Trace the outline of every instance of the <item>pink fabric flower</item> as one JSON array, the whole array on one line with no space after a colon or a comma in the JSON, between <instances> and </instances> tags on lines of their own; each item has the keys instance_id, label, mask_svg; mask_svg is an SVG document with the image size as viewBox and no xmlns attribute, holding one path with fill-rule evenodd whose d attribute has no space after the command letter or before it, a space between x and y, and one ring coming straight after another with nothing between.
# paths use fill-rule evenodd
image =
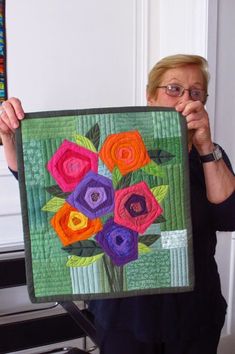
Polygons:
<instances>
[{"instance_id":1,"label":"pink fabric flower","mask_svg":"<svg viewBox=\"0 0 235 354\"><path fill-rule=\"evenodd\" d=\"M64 192L68 192L72 191L75 187L86 174L89 171L98 172L98 154L74 143L67 140L64 140L63 142L48 162L47 167L48 170L62 190Z\"/></svg>"}]
</instances>

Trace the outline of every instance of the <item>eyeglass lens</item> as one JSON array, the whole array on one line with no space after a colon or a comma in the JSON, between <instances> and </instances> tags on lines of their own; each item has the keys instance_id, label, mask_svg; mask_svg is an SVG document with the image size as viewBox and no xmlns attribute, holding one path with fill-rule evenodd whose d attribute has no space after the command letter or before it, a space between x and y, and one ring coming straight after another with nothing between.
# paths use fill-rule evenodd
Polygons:
<instances>
[{"instance_id":1,"label":"eyeglass lens","mask_svg":"<svg viewBox=\"0 0 235 354\"><path fill-rule=\"evenodd\" d=\"M171 96L175 97L179 97L183 95L185 91L189 91L189 94L192 99L193 100L197 100L204 101L205 99L205 93L203 90L197 89L191 88L193 89L186 89L183 87L179 85L167 85L166 88L166 93Z\"/></svg>"}]
</instances>

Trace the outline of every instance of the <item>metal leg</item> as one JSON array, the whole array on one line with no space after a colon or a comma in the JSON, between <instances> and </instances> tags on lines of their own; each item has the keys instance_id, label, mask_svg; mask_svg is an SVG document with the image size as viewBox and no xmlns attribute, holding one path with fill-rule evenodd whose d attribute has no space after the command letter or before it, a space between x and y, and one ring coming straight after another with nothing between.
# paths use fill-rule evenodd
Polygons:
<instances>
[{"instance_id":1,"label":"metal leg","mask_svg":"<svg viewBox=\"0 0 235 354\"><path fill-rule=\"evenodd\" d=\"M61 307L62 306L78 325L94 343L97 345L96 329L95 328L94 324L91 319L90 320L86 314L86 310L80 310L76 305L74 302L60 302Z\"/></svg>"}]
</instances>

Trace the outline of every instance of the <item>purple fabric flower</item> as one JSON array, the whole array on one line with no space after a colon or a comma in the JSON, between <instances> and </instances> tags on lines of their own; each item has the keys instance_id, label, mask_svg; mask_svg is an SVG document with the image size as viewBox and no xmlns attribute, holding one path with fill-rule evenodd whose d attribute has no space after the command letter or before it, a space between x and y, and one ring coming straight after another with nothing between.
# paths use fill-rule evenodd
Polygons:
<instances>
[{"instance_id":1,"label":"purple fabric flower","mask_svg":"<svg viewBox=\"0 0 235 354\"><path fill-rule=\"evenodd\" d=\"M113 211L114 207L114 191L112 181L108 178L98 174L91 171L89 171L82 180L76 187L74 191L70 195L67 199L68 203L80 211L89 218L92 219L100 217L104 215Z\"/></svg>"},{"instance_id":2,"label":"purple fabric flower","mask_svg":"<svg viewBox=\"0 0 235 354\"><path fill-rule=\"evenodd\" d=\"M118 224L114 222L113 218L110 218L105 224L103 228L95 237L97 241L112 260L115 265L120 266L125 264L138 258L138 233L132 230Z\"/></svg>"}]
</instances>

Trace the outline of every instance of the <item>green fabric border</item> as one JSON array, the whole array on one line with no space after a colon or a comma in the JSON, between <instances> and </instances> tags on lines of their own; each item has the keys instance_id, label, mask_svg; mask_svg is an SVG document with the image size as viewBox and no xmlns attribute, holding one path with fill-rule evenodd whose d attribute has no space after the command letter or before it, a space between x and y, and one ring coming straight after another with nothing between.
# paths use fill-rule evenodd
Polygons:
<instances>
[{"instance_id":1,"label":"green fabric border","mask_svg":"<svg viewBox=\"0 0 235 354\"><path fill-rule=\"evenodd\" d=\"M25 119L30 118L44 118L42 117L48 118L52 117L69 116L79 115L102 114L117 113L140 112L161 112L161 111L165 112L167 111L172 112L176 112L174 108L162 107L139 106L131 107L133 106L127 106L125 107L114 107L96 108L84 109L68 110L50 111L34 112L30 112L26 114Z\"/></svg>"},{"instance_id":2,"label":"green fabric border","mask_svg":"<svg viewBox=\"0 0 235 354\"><path fill-rule=\"evenodd\" d=\"M24 169L23 154L22 143L21 126L16 131L16 142L17 154L18 174L20 194L21 209L22 217L22 221L24 237L25 252L26 272L26 278L29 296L32 302L37 302L34 294L35 294L33 282L32 265L31 245L30 240L30 233L27 210L28 208L27 201L27 197L25 185L25 176ZM44 300L40 302L45 302L45 300Z\"/></svg>"},{"instance_id":3,"label":"green fabric border","mask_svg":"<svg viewBox=\"0 0 235 354\"><path fill-rule=\"evenodd\" d=\"M193 247L192 225L188 222L191 218L190 189L189 168L188 149L188 145L189 144L186 143L182 144L183 149L182 154L184 162L185 169L184 170L184 174L185 186L188 186L188 188L185 188L185 201L184 199L185 214L187 219L187 227L189 232L188 241L188 249L189 255L188 253L189 265L189 278L190 278L193 285L194 287L195 280L194 276ZM182 131L186 130L186 134L185 139L187 139L187 131L186 118L181 115L182 119L180 119L180 122Z\"/></svg>"}]
</instances>

